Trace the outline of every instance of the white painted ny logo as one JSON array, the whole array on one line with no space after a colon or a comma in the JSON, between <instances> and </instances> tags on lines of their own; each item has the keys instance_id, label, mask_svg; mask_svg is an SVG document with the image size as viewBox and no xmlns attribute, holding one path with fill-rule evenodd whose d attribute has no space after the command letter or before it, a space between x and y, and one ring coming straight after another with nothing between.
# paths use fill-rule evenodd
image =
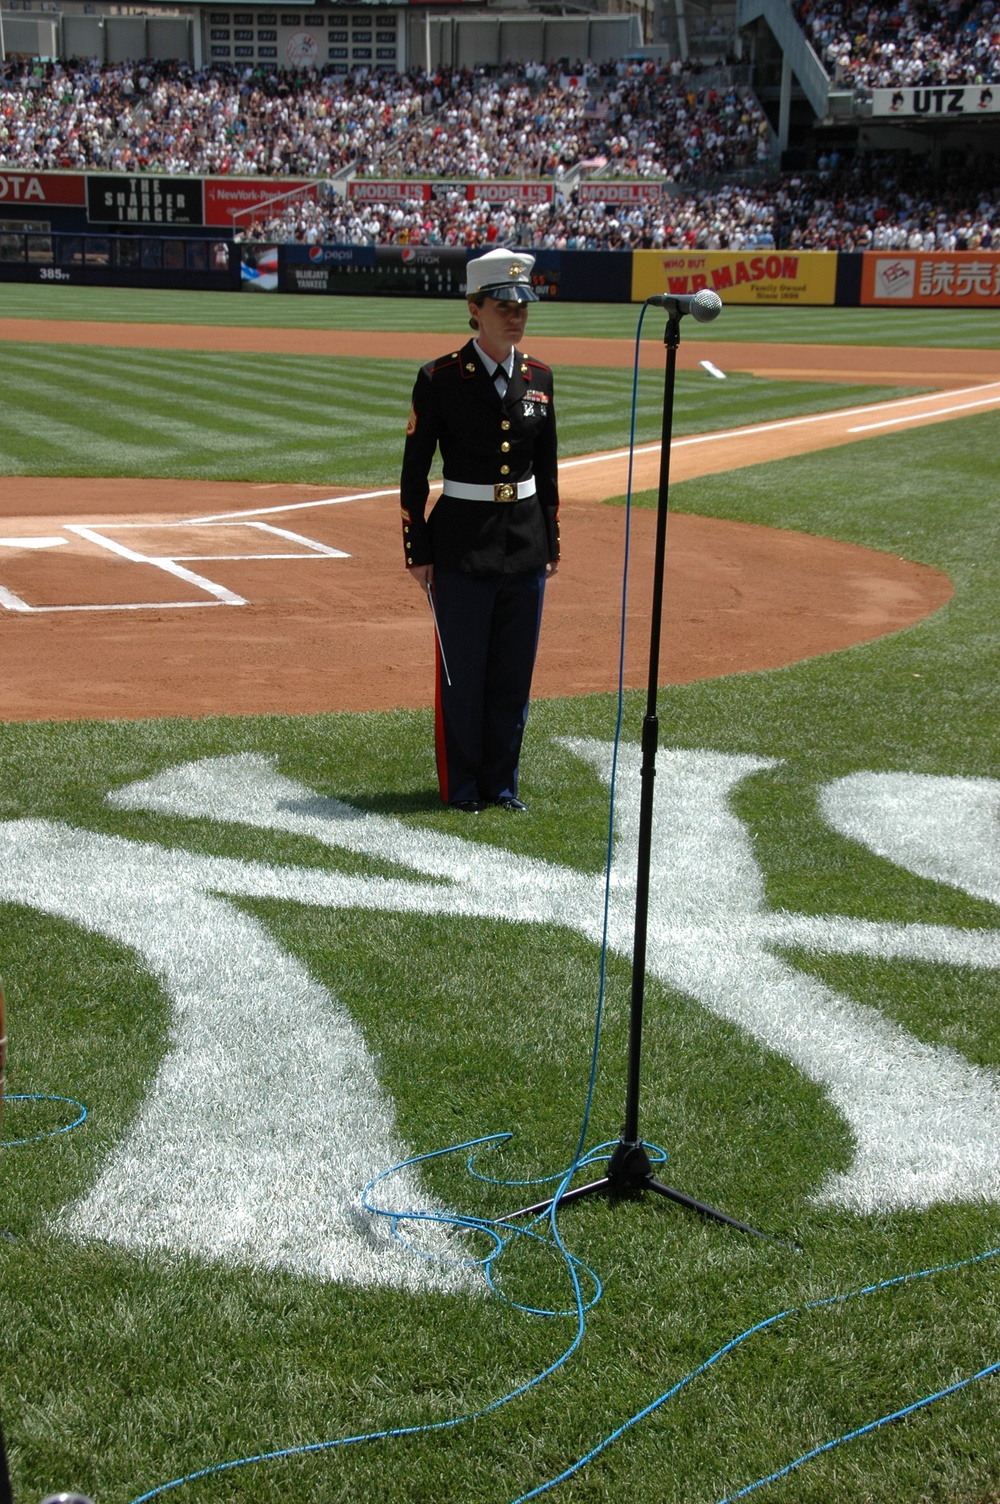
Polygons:
<instances>
[{"instance_id":1,"label":"white painted ny logo","mask_svg":"<svg viewBox=\"0 0 1000 1504\"><path fill-rule=\"evenodd\" d=\"M604 879L358 811L282 777L264 757L248 754L181 765L109 796L114 806L289 832L406 867L435 882L371 877L202 856L27 819L0 826L0 896L73 921L138 950L173 1001L171 1042L134 1127L112 1154L92 1190L59 1218L65 1232L133 1248L167 1248L347 1281L429 1287L464 1279L458 1271L407 1256L357 1208L360 1188L369 1178L406 1155L355 1021L257 922L217 895L264 896L324 907L474 916L561 925L600 941ZM852 1129L855 1155L848 1170L828 1177L817 1198L858 1212L925 1207L937 1200L1000 1199L1000 1079L946 1047L925 1044L873 1009L856 1004L780 959L782 947L996 969L1000 964L1000 932L770 912L749 837L729 805L740 780L775 765L769 759L670 750L659 755L647 962L650 973L737 1025L823 1086ZM821 810L834 828L919 875L1000 903L1000 782L864 772L835 782L821 793ZM632 941L638 813L638 752L627 747L620 761L609 939L625 955ZM566 745L609 781L611 747L575 740ZM397 1183L397 1206L427 1205L415 1176Z\"/></svg>"}]
</instances>

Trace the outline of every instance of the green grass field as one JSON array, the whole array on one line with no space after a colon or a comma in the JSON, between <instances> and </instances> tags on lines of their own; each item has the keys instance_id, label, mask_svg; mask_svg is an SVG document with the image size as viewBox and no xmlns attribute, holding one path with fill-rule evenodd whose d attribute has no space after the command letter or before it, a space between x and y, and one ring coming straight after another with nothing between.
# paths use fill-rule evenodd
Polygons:
<instances>
[{"instance_id":1,"label":"green grass field","mask_svg":"<svg viewBox=\"0 0 1000 1504\"><path fill-rule=\"evenodd\" d=\"M139 290L0 284L0 317L160 323L190 323L221 326L442 332L451 337L462 324L451 301L395 298L230 295L226 293L148 292ZM994 349L1000 347L1000 314L987 310L749 307L732 306L715 323L698 327L697 340L755 340L773 343L816 343ZM633 339L638 308L625 304L552 304L539 305L533 312L531 327L552 335ZM651 316L644 323L644 338L662 341L664 326Z\"/></svg>"},{"instance_id":2,"label":"green grass field","mask_svg":"<svg viewBox=\"0 0 1000 1504\"><path fill-rule=\"evenodd\" d=\"M1000 1495L996 1439L1000 1222L1000 926L997 921L999 417L987 414L674 486L674 509L833 536L945 569L956 587L949 605L906 632L785 669L663 689L654 956L646 988L641 1134L668 1154L664 1180L780 1239L756 1241L658 1199L580 1202L557 1217L567 1248L602 1280L602 1296L580 1330L565 1264L546 1244L516 1238L495 1265L496 1292L400 1279L356 1201L365 1177L347 1176L350 1280L303 1269L340 1162L388 1169L393 1149L422 1155L488 1134L514 1135L476 1168L519 1183L569 1165L583 1122L599 982L600 901L609 795L593 745L612 742L616 707L606 695L535 703L522 765L529 820L488 812L470 830L436 807L429 713L0 725L0 956L10 1043L0 1180L0 1406L18 1504L68 1486L115 1504L231 1460L295 1452L182 1482L164 1497L206 1502L509 1504L554 1479L657 1400L682 1386L550 1494L571 1501L714 1504L826 1447L757 1496L809 1504L994 1504ZM221 362L210 355L5 345L0 472L391 482L412 371L384 362ZM445 304L132 296L4 287L0 314L25 317L362 320L369 327L440 327ZM873 316L752 310L738 337L862 343L999 344L995 316ZM678 390L678 429L694 431L880 398L883 391L689 379ZM623 444L627 435L628 375L597 369L558 373L564 452ZM587 1147L618 1137L624 1100L629 973L620 935L612 950ZM415 1184L426 1203L487 1220L545 1192L469 1177L463 1152L426 1161ZM557 333L629 334L630 310L539 309ZM337 1082L315 1067L335 1026L353 1069ZM212 781L199 800L158 778L199 761ZM368 813L367 835L342 834L318 794ZM486 1234L464 1227L447 1241L453 1256L486 1255ZM219 1196L239 1200L244 1221L225 1245ZM281 774L270 816L239 803ZM656 377L640 400L640 435L656 431ZM638 742L643 697L626 697L623 739ZM628 897L628 836L619 833L618 883ZM356 1106L331 1150L339 1097ZM916 1405L913 1412L837 1446L826 1445ZM176 1185L189 1187L174 1223L165 1211ZM274 1226L276 1255L247 1253Z\"/></svg>"},{"instance_id":3,"label":"green grass field","mask_svg":"<svg viewBox=\"0 0 1000 1504\"><path fill-rule=\"evenodd\" d=\"M288 483L388 485L398 483L399 435L405 427L414 373L404 362L356 358L332 360L301 356L213 355L91 347L8 343L0 385L4 422L0 440L0 474L148 476ZM777 384L739 372L722 384L700 374L679 374L674 414L677 433L705 432L752 421L767 421L913 393L911 389L811 383ZM560 371L560 445L565 456L621 447L627 440L632 378L628 370L565 368ZM660 438L663 376L644 371L637 414L637 435L641 443Z\"/></svg>"}]
</instances>

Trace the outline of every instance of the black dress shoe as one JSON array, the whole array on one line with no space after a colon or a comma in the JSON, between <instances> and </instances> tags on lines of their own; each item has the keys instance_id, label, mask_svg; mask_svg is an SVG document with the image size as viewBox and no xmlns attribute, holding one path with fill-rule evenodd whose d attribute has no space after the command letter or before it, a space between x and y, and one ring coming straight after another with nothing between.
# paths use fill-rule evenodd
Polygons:
<instances>
[{"instance_id":1,"label":"black dress shoe","mask_svg":"<svg viewBox=\"0 0 1000 1504\"><path fill-rule=\"evenodd\" d=\"M483 803L477 800L465 800L450 802L447 807L452 810L456 810L464 813L473 814L477 814L481 812L484 807Z\"/></svg>"},{"instance_id":2,"label":"black dress shoe","mask_svg":"<svg viewBox=\"0 0 1000 1504\"><path fill-rule=\"evenodd\" d=\"M528 813L529 806L514 796L505 796L499 798L491 799L489 802L491 806L498 807L510 812Z\"/></svg>"}]
</instances>

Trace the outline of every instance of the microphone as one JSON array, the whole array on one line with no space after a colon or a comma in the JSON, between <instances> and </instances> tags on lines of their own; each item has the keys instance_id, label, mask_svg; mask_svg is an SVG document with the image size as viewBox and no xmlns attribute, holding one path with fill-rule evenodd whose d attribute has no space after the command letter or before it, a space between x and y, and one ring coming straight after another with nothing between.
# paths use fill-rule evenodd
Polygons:
<instances>
[{"instance_id":1,"label":"microphone","mask_svg":"<svg viewBox=\"0 0 1000 1504\"><path fill-rule=\"evenodd\" d=\"M672 318L679 318L688 312L699 322L711 322L718 316L723 306L721 298L713 290L702 289L693 294L660 294L645 299L647 305L665 308Z\"/></svg>"}]
</instances>

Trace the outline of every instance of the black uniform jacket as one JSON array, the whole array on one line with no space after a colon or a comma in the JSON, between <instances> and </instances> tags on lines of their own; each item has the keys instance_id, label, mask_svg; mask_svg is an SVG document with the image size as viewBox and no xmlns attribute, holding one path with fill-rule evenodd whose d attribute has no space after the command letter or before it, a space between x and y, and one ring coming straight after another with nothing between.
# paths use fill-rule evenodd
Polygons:
<instances>
[{"instance_id":1,"label":"black uniform jacket","mask_svg":"<svg viewBox=\"0 0 1000 1504\"><path fill-rule=\"evenodd\" d=\"M478 576L538 570L559 558L557 448L552 372L547 366L515 350L513 374L502 399L471 340L460 350L422 367L415 383L403 459L401 490L404 548L407 565L433 564ZM428 478L436 447L440 449L446 479L491 487L535 477L536 495L511 502L440 497L427 517Z\"/></svg>"}]
</instances>

